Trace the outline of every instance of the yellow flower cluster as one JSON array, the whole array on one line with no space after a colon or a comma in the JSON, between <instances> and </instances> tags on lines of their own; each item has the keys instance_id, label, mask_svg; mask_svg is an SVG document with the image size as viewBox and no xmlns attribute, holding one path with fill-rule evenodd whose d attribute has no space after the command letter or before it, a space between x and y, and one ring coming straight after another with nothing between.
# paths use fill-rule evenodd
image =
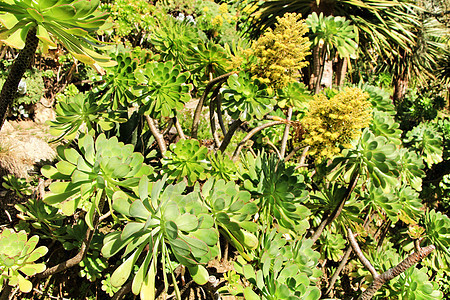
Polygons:
<instances>
[{"instance_id":1,"label":"yellow flower cluster","mask_svg":"<svg viewBox=\"0 0 450 300\"><path fill-rule=\"evenodd\" d=\"M212 25L215 27L221 27L223 23L223 19L222 15L217 15L213 18L212 23Z\"/></svg>"},{"instance_id":2,"label":"yellow flower cluster","mask_svg":"<svg viewBox=\"0 0 450 300\"><path fill-rule=\"evenodd\" d=\"M305 57L310 54L309 48L311 44L308 38L303 36L308 32L308 27L301 18L301 14L287 13L281 18L277 17L278 23L274 30L268 29L252 46L252 54L258 58L256 63L251 68L251 73L262 82L275 89L283 87L300 77L300 70L309 63L305 61Z\"/></svg>"},{"instance_id":3,"label":"yellow flower cluster","mask_svg":"<svg viewBox=\"0 0 450 300\"><path fill-rule=\"evenodd\" d=\"M309 110L307 115L300 121L306 132L304 136L304 142L310 146L309 154L316 156L319 161L323 159L331 158L341 151L339 146L346 148L352 148L350 142L361 135L361 129L367 127L371 120L372 112L371 105L369 101L369 94L358 88L343 88L345 89L329 99L323 94L317 94L309 103Z\"/></svg>"},{"instance_id":4,"label":"yellow flower cluster","mask_svg":"<svg viewBox=\"0 0 450 300\"><path fill-rule=\"evenodd\" d=\"M219 7L219 11L221 14L225 14L228 13L228 4L226 3L222 3Z\"/></svg>"}]
</instances>

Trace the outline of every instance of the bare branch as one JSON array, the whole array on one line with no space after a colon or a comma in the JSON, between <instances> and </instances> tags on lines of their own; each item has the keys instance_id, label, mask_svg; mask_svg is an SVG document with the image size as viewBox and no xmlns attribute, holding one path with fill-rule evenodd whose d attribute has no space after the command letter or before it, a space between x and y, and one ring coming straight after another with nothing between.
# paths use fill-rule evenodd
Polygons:
<instances>
[{"instance_id":1,"label":"bare branch","mask_svg":"<svg viewBox=\"0 0 450 300\"><path fill-rule=\"evenodd\" d=\"M315 243L322 233L326 226L330 224L339 216L342 211L345 204L347 202L356 186L358 182L359 177L359 173L354 173L354 174L351 180L341 201L331 214L324 214L324 215L321 222L319 226L316 230L311 238L313 241Z\"/></svg>"},{"instance_id":2,"label":"bare branch","mask_svg":"<svg viewBox=\"0 0 450 300\"><path fill-rule=\"evenodd\" d=\"M434 244L420 249L422 250L415 252L410 255L396 266L388 270L379 276L375 278L369 287L359 296L358 300L371 300L376 291L380 289L383 284L389 281L399 275L431 253L435 248Z\"/></svg>"},{"instance_id":3,"label":"bare branch","mask_svg":"<svg viewBox=\"0 0 450 300\"><path fill-rule=\"evenodd\" d=\"M186 138L184 134L183 130L179 121L177 117L175 117L174 116L173 121L175 125L175 127L180 138L181 139L186 139Z\"/></svg>"},{"instance_id":4,"label":"bare branch","mask_svg":"<svg viewBox=\"0 0 450 300\"><path fill-rule=\"evenodd\" d=\"M146 115L145 116L146 120L151 132L156 140L161 153L163 156L167 148L164 139L163 135L160 133L155 124L153 119L150 116Z\"/></svg>"},{"instance_id":5,"label":"bare branch","mask_svg":"<svg viewBox=\"0 0 450 300\"><path fill-rule=\"evenodd\" d=\"M263 124L251 130L242 140L239 144L234 153L232 159L233 161L237 160L238 157L244 145L253 135L262 130L268 127L281 124L283 124L286 122L278 121L275 121L264 124Z\"/></svg>"},{"instance_id":6,"label":"bare branch","mask_svg":"<svg viewBox=\"0 0 450 300\"><path fill-rule=\"evenodd\" d=\"M285 126L285 128L282 139L281 144L280 155L282 160L284 158L286 151L287 143L289 135L290 123L292 116L293 111L292 107L289 107L288 110L287 121L288 121Z\"/></svg>"},{"instance_id":7,"label":"bare branch","mask_svg":"<svg viewBox=\"0 0 450 300\"><path fill-rule=\"evenodd\" d=\"M379 275L373 266L367 259L362 252L357 242L353 233L350 228L347 228L347 235L353 250L357 255L362 264L369 270L372 275L373 278L377 278Z\"/></svg>"},{"instance_id":8,"label":"bare branch","mask_svg":"<svg viewBox=\"0 0 450 300\"><path fill-rule=\"evenodd\" d=\"M197 139L198 130L198 126L200 119L201 113L203 106L204 103L209 93L214 85L218 83L221 83L227 80L229 76L233 75L234 74L238 72L234 71L229 73L228 73L217 77L208 82L208 83L205 88L205 90L198 102L194 115L191 131L191 137L195 139L196 137Z\"/></svg>"},{"instance_id":9,"label":"bare branch","mask_svg":"<svg viewBox=\"0 0 450 300\"><path fill-rule=\"evenodd\" d=\"M234 121L233 122L230 126L226 135L225 135L223 140L219 148L219 149L223 154L229 143L230 143L235 131L245 122L243 122L239 119Z\"/></svg>"}]
</instances>

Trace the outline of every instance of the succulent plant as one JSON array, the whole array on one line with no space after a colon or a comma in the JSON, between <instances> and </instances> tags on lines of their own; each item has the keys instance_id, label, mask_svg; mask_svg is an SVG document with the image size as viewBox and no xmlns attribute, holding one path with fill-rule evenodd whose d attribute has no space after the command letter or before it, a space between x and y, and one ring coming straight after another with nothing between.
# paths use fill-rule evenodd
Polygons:
<instances>
[{"instance_id":1,"label":"succulent plant","mask_svg":"<svg viewBox=\"0 0 450 300\"><path fill-rule=\"evenodd\" d=\"M402 132L399 128L400 124L396 122L393 116L386 112L380 111L374 108L373 112L373 116L372 121L369 127L372 132L377 136L383 136L387 138L391 142L397 145L401 145L402 141L401 140Z\"/></svg>"},{"instance_id":2,"label":"succulent plant","mask_svg":"<svg viewBox=\"0 0 450 300\"><path fill-rule=\"evenodd\" d=\"M100 203L106 198L110 204L113 193L123 187L128 189L137 186L140 176L150 174L152 168L143 163L144 157L139 153L133 153L134 147L130 145L124 145L115 138L107 139L103 133L95 139L89 135L84 135L78 140L79 151L72 148L57 147L57 150L61 160L57 163L55 167L47 165L42 168L42 174L48 178L61 180L50 184L50 192L45 195L44 202L51 205L60 207L65 215L72 215L76 209L80 208L87 211L85 218L89 227L93 229L93 220L94 214Z\"/></svg>"},{"instance_id":3,"label":"succulent plant","mask_svg":"<svg viewBox=\"0 0 450 300\"><path fill-rule=\"evenodd\" d=\"M229 181L209 179L203 186L201 192L202 198L211 213L214 220L221 230L226 235L233 245L244 257L248 255L244 252L249 249L255 249L258 245L257 237L251 232L255 232L258 228L256 223L248 220L257 212L258 208L251 200L251 195L248 191L242 190L233 182Z\"/></svg>"},{"instance_id":4,"label":"succulent plant","mask_svg":"<svg viewBox=\"0 0 450 300\"><path fill-rule=\"evenodd\" d=\"M209 163L207 160L208 151L205 146L201 146L198 140L183 139L179 141L175 144L171 144L168 151L165 154L166 158L162 159L164 170L169 176L169 178L179 181L186 177L188 181L189 185L193 185L194 182L198 180L202 180L206 179L207 173L206 171L209 169Z\"/></svg>"},{"instance_id":5,"label":"succulent plant","mask_svg":"<svg viewBox=\"0 0 450 300\"><path fill-rule=\"evenodd\" d=\"M423 155L426 163L429 168L434 164L441 162L443 153L442 136L440 132L436 130L435 126L430 123L422 123L407 132L406 137L404 143Z\"/></svg>"},{"instance_id":6,"label":"succulent plant","mask_svg":"<svg viewBox=\"0 0 450 300\"><path fill-rule=\"evenodd\" d=\"M163 61L167 61L171 60L179 63L184 64L189 49L196 47L201 41L197 28L188 22L187 21L181 22L169 15L165 15L161 16L158 16L159 26L155 26L150 35L150 41L160 55Z\"/></svg>"},{"instance_id":7,"label":"succulent plant","mask_svg":"<svg viewBox=\"0 0 450 300\"><path fill-rule=\"evenodd\" d=\"M395 191L395 197L399 199L400 203L402 203L402 207L399 213L399 217L404 223L409 224L417 224L418 220L423 216L423 205L421 202L420 196L417 191L409 186L405 185Z\"/></svg>"},{"instance_id":8,"label":"succulent plant","mask_svg":"<svg viewBox=\"0 0 450 300\"><path fill-rule=\"evenodd\" d=\"M277 105L282 108L289 107L295 108L304 114L307 109L307 102L311 100L312 98L306 87L303 83L295 81L296 82L291 82L283 88L278 90L277 94L278 98Z\"/></svg>"},{"instance_id":9,"label":"succulent plant","mask_svg":"<svg viewBox=\"0 0 450 300\"><path fill-rule=\"evenodd\" d=\"M237 173L236 175L237 170L236 165L228 156L229 155L223 154L220 150L215 153L208 153L208 159L211 165L209 172L212 176L218 179L223 179L228 181L237 179Z\"/></svg>"},{"instance_id":10,"label":"succulent plant","mask_svg":"<svg viewBox=\"0 0 450 300\"><path fill-rule=\"evenodd\" d=\"M60 100L56 106L56 117L54 121L48 121L51 127L50 131L52 135L57 136L56 141L63 139L73 140L81 133L89 133L93 134L100 131L100 128L105 131L110 130L115 123L125 122L127 120L121 117L124 111L116 110L113 111L108 109L108 105L104 104L98 104L95 98L95 94L89 93L91 94L80 94ZM99 129L97 125L101 126Z\"/></svg>"},{"instance_id":11,"label":"succulent plant","mask_svg":"<svg viewBox=\"0 0 450 300\"><path fill-rule=\"evenodd\" d=\"M363 90L369 94L369 100L371 103L373 108L379 111L382 111L387 113L391 115L395 114L395 108L390 97L390 93L379 87L366 84L365 84L361 86L362 91Z\"/></svg>"},{"instance_id":12,"label":"succulent plant","mask_svg":"<svg viewBox=\"0 0 450 300\"><path fill-rule=\"evenodd\" d=\"M325 230L324 234L321 235L319 240L320 244L319 249L319 253L321 253L321 259L330 259L336 262L340 261L344 252L343 250L346 248L347 242L345 238L341 234L332 232L332 230Z\"/></svg>"},{"instance_id":13,"label":"succulent plant","mask_svg":"<svg viewBox=\"0 0 450 300\"><path fill-rule=\"evenodd\" d=\"M86 277L89 281L93 282L102 277L102 273L108 266L107 261L104 257L99 257L99 252L94 250L93 254L91 254L87 256L80 262L79 266L81 267L80 274L81 277Z\"/></svg>"},{"instance_id":14,"label":"succulent plant","mask_svg":"<svg viewBox=\"0 0 450 300\"><path fill-rule=\"evenodd\" d=\"M149 182L146 176L142 176L135 196L121 191L115 192L113 196L113 209L130 220L122 230L109 233L105 238L102 253L107 259L125 248L125 252L121 256L127 259L114 271L111 277L111 284L116 287L123 285L129 277L133 267L138 261L141 254L145 254L144 260L140 260L140 266L133 279L132 291L135 295L140 294L142 299L155 299L155 280L158 263L162 263L163 270L168 270L174 280L174 265L169 255L170 251L177 261L188 268L194 280L200 284L205 284L208 279L208 271L202 266L219 253L216 247L218 239L218 233L213 227L214 222L195 192L187 195L183 195L186 185L182 183L165 187L166 178L155 183ZM167 285L167 278L164 274L164 280ZM162 258L158 258L161 253Z\"/></svg>"},{"instance_id":15,"label":"succulent plant","mask_svg":"<svg viewBox=\"0 0 450 300\"><path fill-rule=\"evenodd\" d=\"M364 202L366 205L372 207L374 211L378 212L382 214L386 214L387 216L392 222L394 225L399 219L399 215L401 212L404 204L400 202L400 199L392 194L386 193L380 188L375 188L372 184L368 189L367 193L362 196L365 197Z\"/></svg>"},{"instance_id":16,"label":"succulent plant","mask_svg":"<svg viewBox=\"0 0 450 300\"><path fill-rule=\"evenodd\" d=\"M340 57L350 57L354 58L358 47L358 43L354 40L357 38L357 33L350 20L346 20L346 17L336 16L326 16L322 13L318 14L314 11L306 20L306 24L309 26L312 33L313 43L314 45L318 45L322 42L328 47L327 51L328 57L335 57L335 52L337 52Z\"/></svg>"},{"instance_id":17,"label":"succulent plant","mask_svg":"<svg viewBox=\"0 0 450 300\"><path fill-rule=\"evenodd\" d=\"M23 276L31 276L43 272L46 268L45 263L35 263L35 261L44 256L48 251L47 247L43 246L36 248L39 238L37 235L28 239L27 235L25 231L15 232L9 229L4 229L0 234L0 288L2 288L6 281L11 286L18 286L21 291L25 293L30 292L32 288L32 283L26 278Z\"/></svg>"},{"instance_id":18,"label":"succulent plant","mask_svg":"<svg viewBox=\"0 0 450 300\"><path fill-rule=\"evenodd\" d=\"M32 190L30 188L31 184L27 182L28 181L24 178L18 178L12 174L9 174L2 177L3 180L2 185L4 188L15 192L15 193L19 198L23 198L24 196L28 196L32 194Z\"/></svg>"},{"instance_id":19,"label":"succulent plant","mask_svg":"<svg viewBox=\"0 0 450 300\"><path fill-rule=\"evenodd\" d=\"M139 65L144 63L140 57L131 52L123 51L112 56L117 63L115 67L106 68L106 75L104 76L105 84L100 87L102 93L101 98L97 100L100 103L109 105L112 109L116 110L121 107L127 106L132 103L136 96L132 93L132 89L137 83L134 73L138 68Z\"/></svg>"},{"instance_id":20,"label":"succulent plant","mask_svg":"<svg viewBox=\"0 0 450 300\"><path fill-rule=\"evenodd\" d=\"M186 102L190 101L190 92L192 88L191 84L186 83L190 75L189 72L182 72L180 65L175 65L171 60L164 63L160 62L151 62L144 65L135 72L135 76L138 82L135 93L139 94L138 101L140 105L140 113L154 117L171 117L175 116L175 112L181 110Z\"/></svg>"},{"instance_id":21,"label":"succulent plant","mask_svg":"<svg viewBox=\"0 0 450 300\"><path fill-rule=\"evenodd\" d=\"M429 270L425 267L419 269L417 268L410 268L400 275L398 280L393 284L391 284L392 288L397 292L392 294L391 293L391 297L395 297L400 300L400 299L417 300L428 300L443 299L443 293L439 289L438 283L431 281L428 275Z\"/></svg>"},{"instance_id":22,"label":"succulent plant","mask_svg":"<svg viewBox=\"0 0 450 300\"><path fill-rule=\"evenodd\" d=\"M271 111L275 103L274 99L267 89L265 85L261 84L257 81L251 80L249 73L241 72L238 74L234 74L229 77L227 81L227 87L223 90L224 98L222 102L224 108L233 119L239 119L243 121L250 121L254 119L262 119L265 115Z\"/></svg>"},{"instance_id":23,"label":"succulent plant","mask_svg":"<svg viewBox=\"0 0 450 300\"><path fill-rule=\"evenodd\" d=\"M405 148L401 148L399 151L400 155L400 163L402 168L401 171L401 180L408 183L411 187L418 191L422 191L422 178L425 177L425 172L422 170L426 167L423 162L423 158L421 157L415 152Z\"/></svg>"},{"instance_id":24,"label":"succulent plant","mask_svg":"<svg viewBox=\"0 0 450 300\"><path fill-rule=\"evenodd\" d=\"M25 221L30 222L32 227L40 231L40 238L56 238L60 237L64 235L66 231L63 221L66 217L58 212L58 208L48 205L41 200L34 197L31 197L26 203L20 204L16 204L15 207L20 213L18 214L18 218Z\"/></svg>"},{"instance_id":25,"label":"succulent plant","mask_svg":"<svg viewBox=\"0 0 450 300\"><path fill-rule=\"evenodd\" d=\"M0 3L0 21L4 27L0 30L0 40L11 46L18 48L23 48L25 44L25 38L30 28L36 27L37 30L36 35L44 45L44 49L51 47L56 47L59 42L77 59L84 63L91 64L97 63L102 66L107 66L116 64L109 57L100 55L93 50L93 45L97 45L97 41L88 34L94 33L105 23L108 16L107 14L100 14L95 11L100 3L99 0L84 1L72 0L46 0L30 1L8 0Z\"/></svg>"},{"instance_id":26,"label":"succulent plant","mask_svg":"<svg viewBox=\"0 0 450 300\"><path fill-rule=\"evenodd\" d=\"M288 167L274 155L259 154L256 159L252 158L250 154L245 160L241 160L242 165L238 174L244 182L244 187L255 194L256 202L259 208L259 217L264 225L273 224L275 219L279 226L289 229L295 229L300 234L306 230L309 226L307 219L310 213L309 209L302 204L309 198L303 176L294 174L294 167Z\"/></svg>"},{"instance_id":27,"label":"succulent plant","mask_svg":"<svg viewBox=\"0 0 450 300\"><path fill-rule=\"evenodd\" d=\"M368 176L375 187L381 187L384 191L388 191L399 184L398 178L400 174L399 155L395 144L391 143L385 138L380 136L376 137L371 131L365 128L360 139L356 145L356 149L347 149L342 152L343 156L335 158L329 168L330 172L329 177L332 181L342 174L347 183L355 172Z\"/></svg>"},{"instance_id":28,"label":"succulent plant","mask_svg":"<svg viewBox=\"0 0 450 300\"><path fill-rule=\"evenodd\" d=\"M256 251L255 258L252 264L248 263L241 257L238 258L234 265L236 271L252 284L243 290L245 299L266 299L270 300L281 299L319 299L321 294L318 288L314 284L315 278L319 277L321 272L316 267L321 254L311 249L312 244L311 240L294 241L285 239L282 234L273 230L262 233L260 239L260 245ZM257 290L258 294L252 290Z\"/></svg>"},{"instance_id":29,"label":"succulent plant","mask_svg":"<svg viewBox=\"0 0 450 300\"><path fill-rule=\"evenodd\" d=\"M437 250L441 253L446 257L447 262L450 263L450 218L446 215L440 212L436 212L435 210L431 210L426 212L424 222L425 227L426 231L426 237L432 244L436 246Z\"/></svg>"},{"instance_id":30,"label":"succulent plant","mask_svg":"<svg viewBox=\"0 0 450 300\"><path fill-rule=\"evenodd\" d=\"M229 59L227 53L224 48L210 41L207 43L200 43L196 46L190 49L186 57L186 64L191 74L196 74L193 76L198 76L197 81L209 81L211 74L214 78L226 73L227 68Z\"/></svg>"}]
</instances>

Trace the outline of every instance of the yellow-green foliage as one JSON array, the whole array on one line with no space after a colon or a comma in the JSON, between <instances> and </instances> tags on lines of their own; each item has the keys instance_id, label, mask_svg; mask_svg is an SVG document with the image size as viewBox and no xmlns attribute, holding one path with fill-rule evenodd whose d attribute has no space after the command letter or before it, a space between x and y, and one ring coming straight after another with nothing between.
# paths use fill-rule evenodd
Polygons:
<instances>
[{"instance_id":1,"label":"yellow-green foliage","mask_svg":"<svg viewBox=\"0 0 450 300\"><path fill-rule=\"evenodd\" d=\"M281 18L277 17L278 23L274 30L268 29L252 46L252 54L258 58L256 63L251 68L251 73L262 82L273 88L282 88L300 76L300 69L306 66L305 57L310 54L309 50L311 44L308 38L303 36L308 32L308 27L301 18L301 14L287 13Z\"/></svg>"},{"instance_id":2,"label":"yellow-green foliage","mask_svg":"<svg viewBox=\"0 0 450 300\"><path fill-rule=\"evenodd\" d=\"M359 137L361 133L361 129L367 127L371 120L371 105L369 101L369 94L358 88L343 88L345 89L329 99L323 94L317 94L309 103L309 110L305 117L300 121L306 132L304 136L304 142L310 146L310 154L315 156L319 160L330 158L340 152L340 146L347 148L351 148L350 142Z\"/></svg>"}]
</instances>

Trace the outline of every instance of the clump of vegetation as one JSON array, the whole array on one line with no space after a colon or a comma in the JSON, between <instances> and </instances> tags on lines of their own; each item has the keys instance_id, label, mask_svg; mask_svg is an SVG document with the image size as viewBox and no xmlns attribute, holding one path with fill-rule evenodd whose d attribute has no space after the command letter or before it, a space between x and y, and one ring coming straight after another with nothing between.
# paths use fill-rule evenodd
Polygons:
<instances>
[{"instance_id":1,"label":"clump of vegetation","mask_svg":"<svg viewBox=\"0 0 450 300\"><path fill-rule=\"evenodd\" d=\"M366 127L370 124L371 118L371 103L368 101L369 95L358 88L344 88L344 90L329 98L324 94L318 94L314 96L312 101L309 102L309 110L301 122L306 131L304 138L304 142L310 146L309 154L314 155L319 159L331 158L341 151L341 147L347 148L351 148L351 142L361 135L361 129Z\"/></svg>"},{"instance_id":2,"label":"clump of vegetation","mask_svg":"<svg viewBox=\"0 0 450 300\"><path fill-rule=\"evenodd\" d=\"M301 77L300 70L309 64L304 58L311 53L309 51L311 43L305 35L308 31L308 28L304 21L301 14L289 13L277 18L278 23L273 31L270 27L252 46L251 54L257 58L257 62L251 67L251 73L263 83L276 88L281 88Z\"/></svg>"}]
</instances>

